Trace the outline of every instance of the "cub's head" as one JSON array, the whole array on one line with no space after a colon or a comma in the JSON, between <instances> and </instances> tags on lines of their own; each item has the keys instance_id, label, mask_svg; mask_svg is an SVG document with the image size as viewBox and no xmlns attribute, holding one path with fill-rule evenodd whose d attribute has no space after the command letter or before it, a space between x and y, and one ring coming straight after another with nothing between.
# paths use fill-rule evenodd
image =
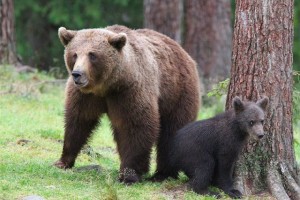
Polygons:
<instances>
[{"instance_id":1,"label":"cub's head","mask_svg":"<svg viewBox=\"0 0 300 200\"><path fill-rule=\"evenodd\" d=\"M252 102L243 102L239 97L235 97L233 100L233 106L236 116L238 122L241 129L242 130L246 132L252 137L256 139L259 139L263 138L264 134L263 126L265 118L265 112L269 102L269 98L265 97L257 101L256 103Z\"/></svg>"},{"instance_id":2,"label":"cub's head","mask_svg":"<svg viewBox=\"0 0 300 200\"><path fill-rule=\"evenodd\" d=\"M66 66L75 86L85 93L103 93L107 88L109 83L117 78L112 74L119 70L115 69L120 65L122 58L122 51L125 45L126 45L127 37L125 33L116 33L103 29L85 29L77 31L71 30L61 27L58 31L59 38L65 49L65 53L64 57Z\"/></svg>"}]
</instances>

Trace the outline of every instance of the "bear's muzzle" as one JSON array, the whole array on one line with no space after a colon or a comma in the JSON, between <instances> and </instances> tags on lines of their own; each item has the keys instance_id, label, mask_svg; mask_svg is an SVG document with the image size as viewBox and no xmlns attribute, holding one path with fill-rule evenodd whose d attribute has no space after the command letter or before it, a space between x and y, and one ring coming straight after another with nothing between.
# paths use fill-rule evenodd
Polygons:
<instances>
[{"instance_id":1,"label":"bear's muzzle","mask_svg":"<svg viewBox=\"0 0 300 200\"><path fill-rule=\"evenodd\" d=\"M74 83L78 86L83 87L88 84L86 83L88 82L86 78L85 74L80 71L72 71L72 74L71 72L73 79Z\"/></svg>"}]
</instances>

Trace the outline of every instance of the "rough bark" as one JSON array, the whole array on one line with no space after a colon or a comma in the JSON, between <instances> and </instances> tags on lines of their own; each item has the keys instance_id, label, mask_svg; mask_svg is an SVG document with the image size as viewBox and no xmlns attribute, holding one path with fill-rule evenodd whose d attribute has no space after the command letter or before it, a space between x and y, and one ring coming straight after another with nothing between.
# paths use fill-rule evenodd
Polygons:
<instances>
[{"instance_id":1,"label":"rough bark","mask_svg":"<svg viewBox=\"0 0 300 200\"><path fill-rule=\"evenodd\" d=\"M182 0L144 0L144 26L147 28L155 30L164 34L168 36L173 39L179 43L181 43L181 29L182 7Z\"/></svg>"},{"instance_id":2,"label":"rough bark","mask_svg":"<svg viewBox=\"0 0 300 200\"><path fill-rule=\"evenodd\" d=\"M191 0L184 0L184 10L185 14L184 21L185 28L184 35L184 43L183 45L185 49L196 61L199 67L199 71L206 81L207 89L210 89L210 83L216 83L229 77L231 62L231 45L232 33L230 20L231 14L231 5L230 0L211 0L207 1Z\"/></svg>"},{"instance_id":3,"label":"rough bark","mask_svg":"<svg viewBox=\"0 0 300 200\"><path fill-rule=\"evenodd\" d=\"M233 49L231 75L226 108L231 107L231 101L234 96L238 95L247 100L256 100L263 96L268 96L270 101L265 122L266 137L262 140L258 142L250 141L245 149L237 165L236 174L237 188L247 195L263 191L269 191L276 199L300 199L299 184L293 145L292 112L292 56L293 34L293 0L236 0L236 6L233 45Z\"/></svg>"},{"instance_id":4,"label":"rough bark","mask_svg":"<svg viewBox=\"0 0 300 200\"><path fill-rule=\"evenodd\" d=\"M0 30L0 64L11 64L16 65L17 63L17 57L15 44L14 29L14 14L13 16L14 11L13 0L0 0Z\"/></svg>"}]
</instances>

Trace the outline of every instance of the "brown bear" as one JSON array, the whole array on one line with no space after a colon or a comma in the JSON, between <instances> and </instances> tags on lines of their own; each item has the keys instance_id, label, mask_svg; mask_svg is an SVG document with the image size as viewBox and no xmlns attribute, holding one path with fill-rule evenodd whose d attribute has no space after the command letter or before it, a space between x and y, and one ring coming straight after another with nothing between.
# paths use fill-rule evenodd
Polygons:
<instances>
[{"instance_id":1,"label":"brown bear","mask_svg":"<svg viewBox=\"0 0 300 200\"><path fill-rule=\"evenodd\" d=\"M98 123L101 116L106 113L110 119L114 137L121 162L119 180L126 183L133 183L139 181L142 175L149 171L149 161L152 145L157 144L157 169L153 179L163 177L168 170L168 163L166 163L169 136L188 123L195 120L198 112L200 99L200 91L198 74L195 62L177 43L168 37L152 30L144 29L132 30L123 26L116 25L100 29L85 29L77 31L67 29L63 27L59 28L58 33L60 39L65 48L64 60L70 76L67 82L66 91L65 114L65 132L63 149L61 157L54 165L60 168L72 168L76 158L82 147L87 141Z\"/></svg>"}]
</instances>

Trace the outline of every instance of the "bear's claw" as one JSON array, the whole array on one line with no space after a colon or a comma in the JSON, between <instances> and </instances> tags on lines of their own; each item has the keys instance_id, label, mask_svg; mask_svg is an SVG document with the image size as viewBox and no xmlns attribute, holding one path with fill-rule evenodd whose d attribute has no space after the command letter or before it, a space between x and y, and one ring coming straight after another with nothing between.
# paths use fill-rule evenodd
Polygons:
<instances>
[{"instance_id":1,"label":"bear's claw","mask_svg":"<svg viewBox=\"0 0 300 200\"><path fill-rule=\"evenodd\" d=\"M60 160L57 160L59 161L56 161L53 165L58 168L63 169L67 169L72 167Z\"/></svg>"},{"instance_id":2,"label":"bear's claw","mask_svg":"<svg viewBox=\"0 0 300 200\"><path fill-rule=\"evenodd\" d=\"M132 184L140 181L140 179L138 175L134 169L126 168L125 168L121 170L119 174L119 181L124 183L128 185L131 185Z\"/></svg>"}]
</instances>

